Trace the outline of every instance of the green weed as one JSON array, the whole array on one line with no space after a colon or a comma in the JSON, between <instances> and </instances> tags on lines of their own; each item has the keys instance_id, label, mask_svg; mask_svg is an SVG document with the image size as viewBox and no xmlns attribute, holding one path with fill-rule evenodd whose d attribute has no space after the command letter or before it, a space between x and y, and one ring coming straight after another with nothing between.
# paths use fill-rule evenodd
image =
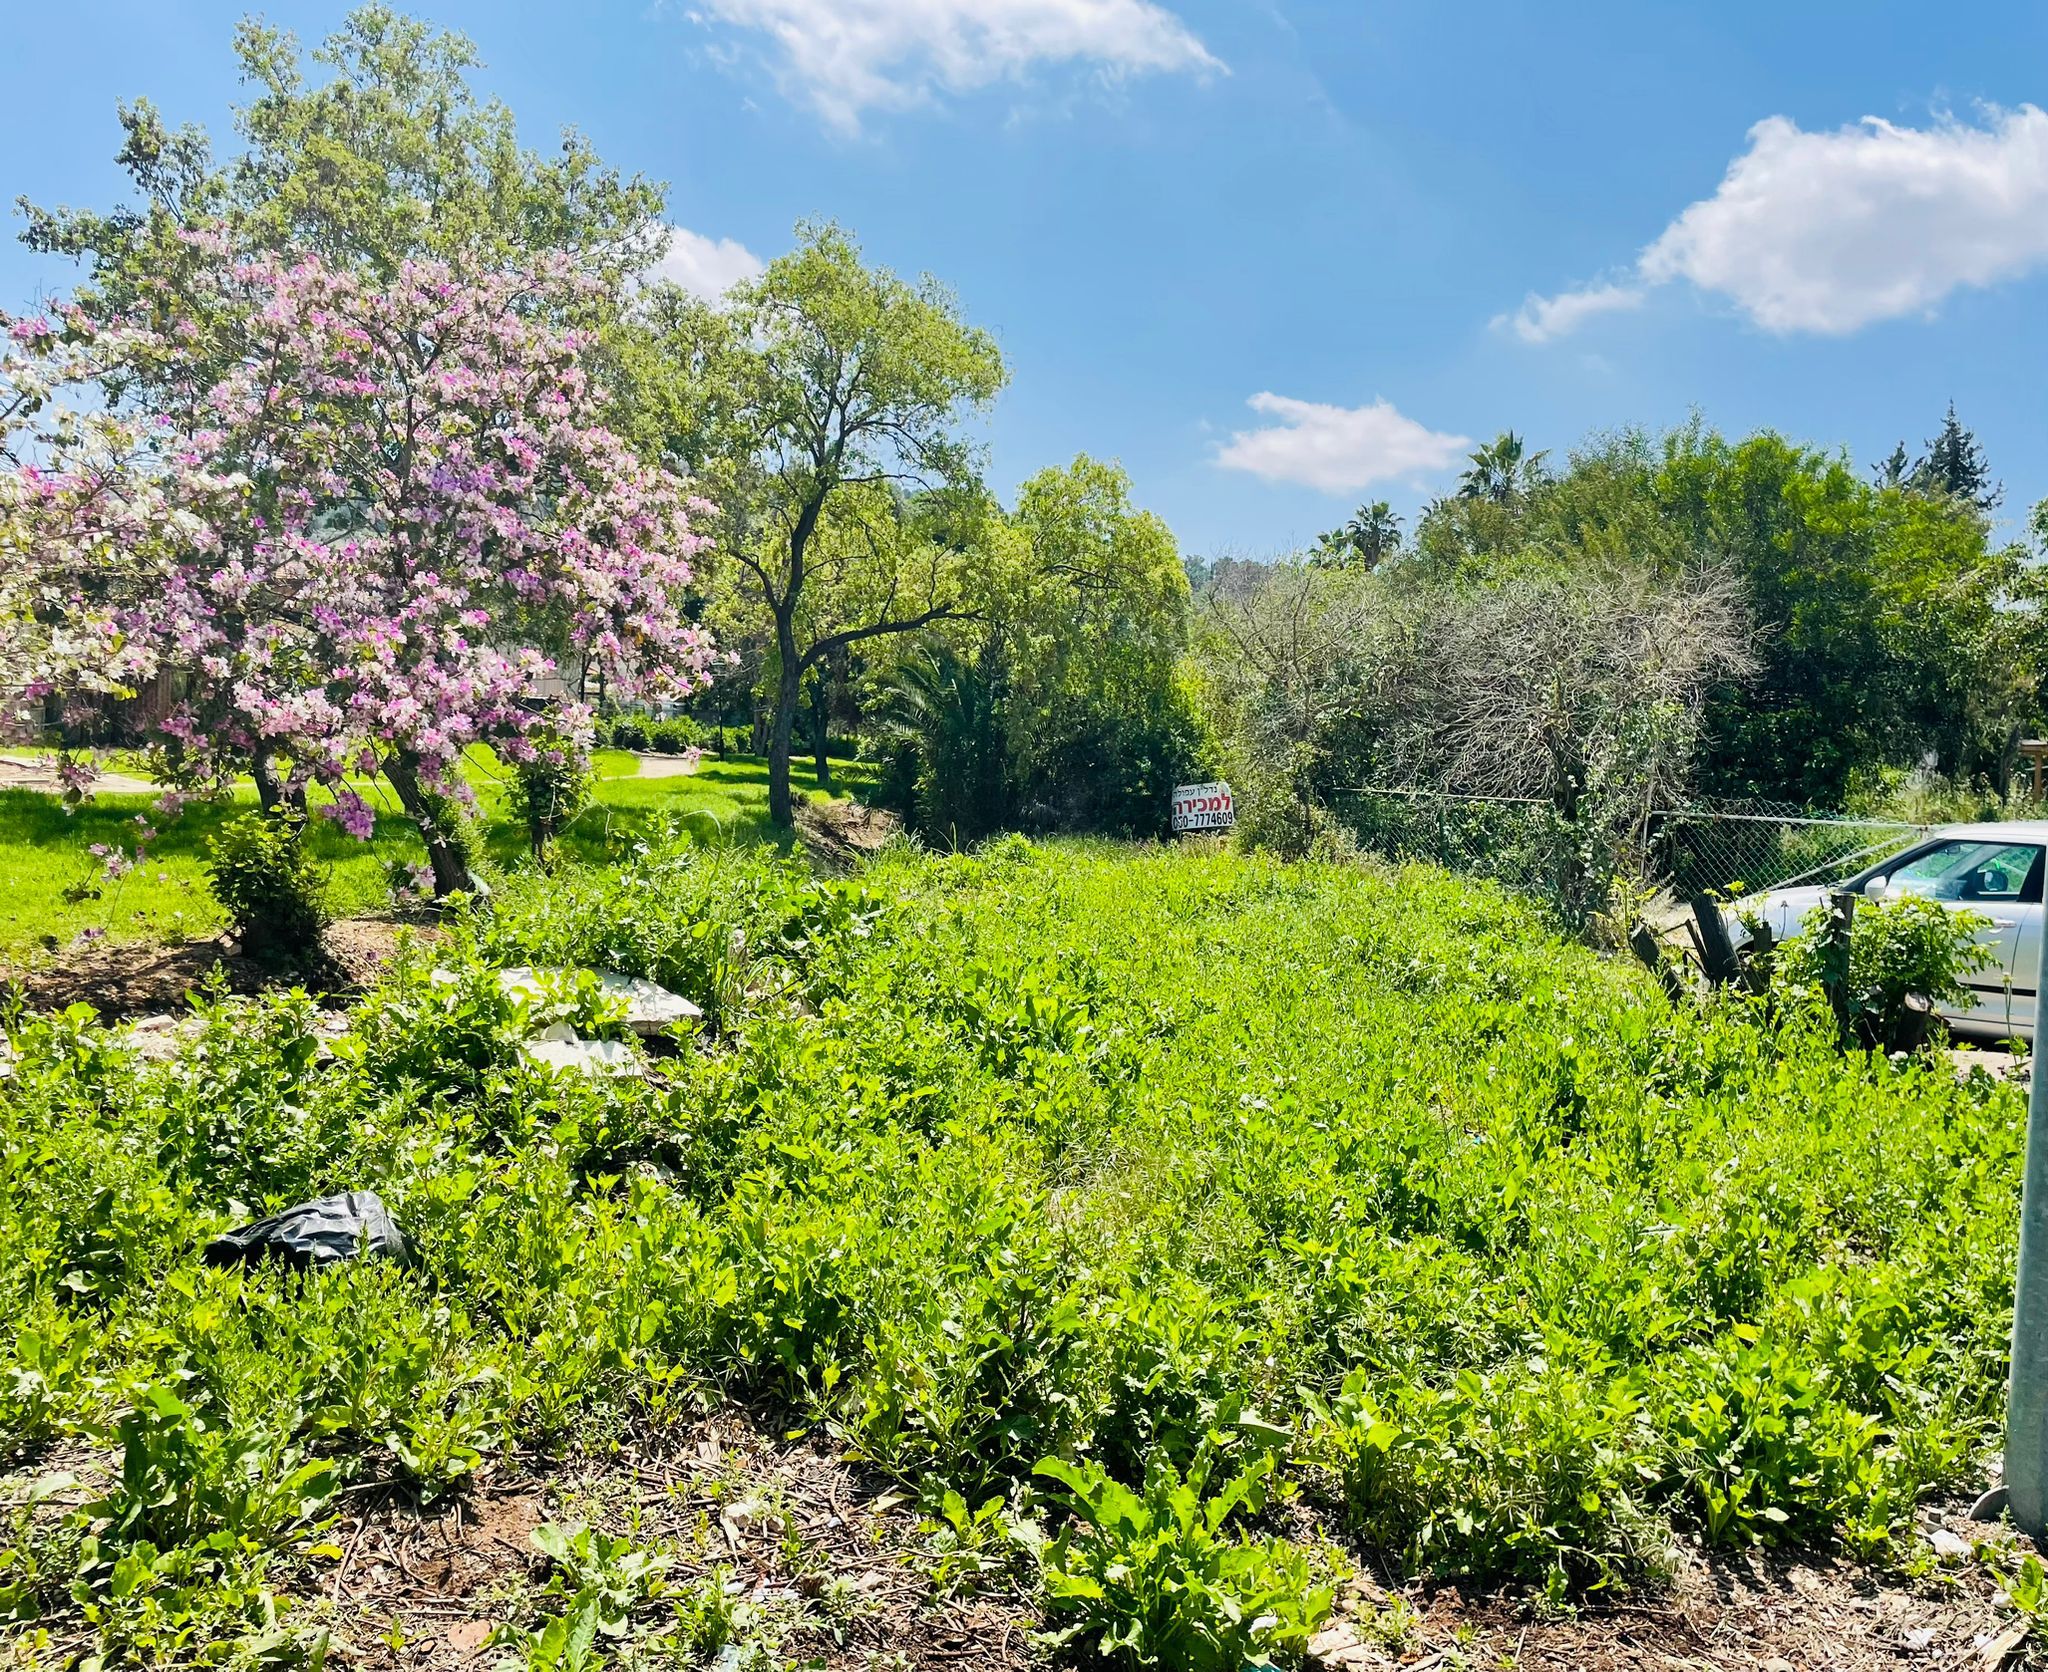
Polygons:
<instances>
[{"instance_id":1,"label":"green weed","mask_svg":"<svg viewBox=\"0 0 2048 1672\"><path fill-rule=\"evenodd\" d=\"M111 1662L316 1656L294 1555L345 1489L450 1494L510 1454L563 1453L734 1400L773 1432L806 1432L908 1488L924 1511L914 1557L941 1590L1039 1596L1054 1628L1126 1658L1285 1653L1330 1582L1325 1536L1403 1568L1578 1595L1654 1576L1678 1536L1890 1550L1927 1494L1967 1485L2001 1415L2025 1113L2013 1086L1836 1048L1831 1024L1750 1003L1675 1006L1650 979L1557 940L1508 896L1425 869L1295 866L1219 853L1009 842L966 856L889 851L851 880L821 879L770 851L653 840L613 869L579 869L572 829L559 874L511 881L482 916L399 955L324 1054L305 998L198 996L196 1034L175 1062L148 1064L87 1012L4 1017L11 1054L0 1077L0 1442L17 1504L53 1447L119 1458L119 1480L73 1511L0 1524L0 1608ZM716 1584L684 1585L648 1551L564 1529L552 1588L509 1652L549 1667L613 1655L755 1653L784 1627ZM519 1046L548 1021L617 1030L587 983L508 996L494 965L611 965L650 974L705 1004L713 1025L645 1060L645 1079L594 1084L523 1067ZM374 1187L405 1229L413 1261L308 1272L206 1269L199 1250L226 1225L317 1193ZM1287 1473L1210 1439L1250 1408L1286 1414ZM1067 1525L1041 1562L1029 1547L1034 1466L1053 1457Z\"/></svg>"}]
</instances>

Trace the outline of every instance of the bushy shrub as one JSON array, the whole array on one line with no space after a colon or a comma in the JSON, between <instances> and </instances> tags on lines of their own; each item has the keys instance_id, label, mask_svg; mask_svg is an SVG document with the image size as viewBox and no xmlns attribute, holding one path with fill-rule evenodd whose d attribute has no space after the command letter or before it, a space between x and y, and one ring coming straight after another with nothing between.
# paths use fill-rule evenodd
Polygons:
<instances>
[{"instance_id":1,"label":"bushy shrub","mask_svg":"<svg viewBox=\"0 0 2048 1672\"><path fill-rule=\"evenodd\" d=\"M648 732L646 724L642 720L629 716L620 716L612 722L610 746L621 750L634 751L645 750L648 746Z\"/></svg>"},{"instance_id":2,"label":"bushy shrub","mask_svg":"<svg viewBox=\"0 0 2048 1672\"><path fill-rule=\"evenodd\" d=\"M1990 922L1982 915L1924 898L1903 895L1896 899L1859 903L1852 914L1847 979L1847 1012L1850 1026L1864 1046L1888 1051L1916 1044L1925 1036L1926 1005L1959 1006L1970 998L1963 978L1994 963L1992 951L1977 938ZM1824 990L1828 976L1830 906L1823 902L1806 915L1799 935L1773 953L1772 983L1780 993L1811 1002Z\"/></svg>"},{"instance_id":3,"label":"bushy shrub","mask_svg":"<svg viewBox=\"0 0 2048 1672\"><path fill-rule=\"evenodd\" d=\"M316 950L329 917L324 876L305 850L303 818L285 814L247 813L230 820L209 838L206 868L212 893L229 917L234 931L247 953L261 957L302 958Z\"/></svg>"},{"instance_id":4,"label":"bushy shrub","mask_svg":"<svg viewBox=\"0 0 2048 1672\"><path fill-rule=\"evenodd\" d=\"M1295 769L1257 773L1233 786L1239 816L1234 839L1246 851L1262 851L1282 859L1340 861L1354 856L1360 843L1352 831L1307 784L1297 762Z\"/></svg>"},{"instance_id":5,"label":"bushy shrub","mask_svg":"<svg viewBox=\"0 0 2048 1672\"><path fill-rule=\"evenodd\" d=\"M656 752L668 755L678 755L707 746L708 735L705 727L687 715L652 721L646 728L649 747Z\"/></svg>"},{"instance_id":6,"label":"bushy shrub","mask_svg":"<svg viewBox=\"0 0 2048 1672\"><path fill-rule=\"evenodd\" d=\"M531 855L537 863L544 857L546 847L587 807L593 782L588 752L579 740L553 728L533 739L536 752L533 759L517 763L508 787L507 809L527 830Z\"/></svg>"}]
</instances>

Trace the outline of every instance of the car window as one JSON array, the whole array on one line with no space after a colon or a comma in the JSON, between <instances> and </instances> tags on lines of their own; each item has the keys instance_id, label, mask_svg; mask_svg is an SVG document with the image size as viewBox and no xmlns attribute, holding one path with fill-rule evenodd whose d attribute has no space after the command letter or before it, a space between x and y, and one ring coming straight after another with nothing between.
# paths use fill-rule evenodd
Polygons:
<instances>
[{"instance_id":1,"label":"car window","mask_svg":"<svg viewBox=\"0 0 2048 1672\"><path fill-rule=\"evenodd\" d=\"M2040 902L2044 852L2040 844L2011 844L1980 840L1949 840L1914 857L1889 875L1888 892L1948 901Z\"/></svg>"}]
</instances>

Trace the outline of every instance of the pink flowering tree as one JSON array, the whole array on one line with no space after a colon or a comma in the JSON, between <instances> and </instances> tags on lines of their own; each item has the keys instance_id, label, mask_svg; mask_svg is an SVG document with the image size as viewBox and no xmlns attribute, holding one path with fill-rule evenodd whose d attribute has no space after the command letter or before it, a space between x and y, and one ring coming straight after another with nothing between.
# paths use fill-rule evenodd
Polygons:
<instances>
[{"instance_id":1,"label":"pink flowering tree","mask_svg":"<svg viewBox=\"0 0 2048 1672\"><path fill-rule=\"evenodd\" d=\"M50 696L129 695L156 667L154 646L124 625L136 605L160 588L179 554L205 535L206 519L232 500L233 485L197 471L178 479L157 446L155 429L80 393L117 368L140 341L132 332L101 329L76 308L20 317L0 314L0 695L24 717L37 716ZM74 800L92 777L89 761L68 753L59 765Z\"/></svg>"},{"instance_id":2,"label":"pink flowering tree","mask_svg":"<svg viewBox=\"0 0 2048 1672\"><path fill-rule=\"evenodd\" d=\"M568 655L602 664L612 690L663 696L700 683L713 647L684 611L703 506L672 474L647 466L602 422L585 340L553 323L572 313L582 281L564 261L520 273L460 273L440 263L410 263L384 284L312 260L241 259L214 233L191 232L192 267L144 301L157 316L125 322L119 370L103 382L146 445L153 517L149 532L118 542L124 554L150 544L151 584L107 614L121 642L181 675L186 693L162 721L165 769L182 791L207 793L249 770L267 807L325 790L324 811L359 838L372 830L362 780L381 776L421 831L438 894L470 884L444 808L468 795L458 769L465 747L483 742L514 763L529 758L544 727L587 732L587 714L536 700L536 687Z\"/></svg>"}]
</instances>

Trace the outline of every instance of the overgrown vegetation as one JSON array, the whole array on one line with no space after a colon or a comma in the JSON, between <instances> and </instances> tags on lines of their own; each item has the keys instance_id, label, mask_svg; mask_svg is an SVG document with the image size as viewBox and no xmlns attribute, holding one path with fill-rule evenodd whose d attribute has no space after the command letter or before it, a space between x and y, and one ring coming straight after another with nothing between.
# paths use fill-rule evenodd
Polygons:
<instances>
[{"instance_id":1,"label":"overgrown vegetation","mask_svg":"<svg viewBox=\"0 0 2048 1672\"><path fill-rule=\"evenodd\" d=\"M1869 1049L1916 1049L1926 1032L1928 1007L1967 1003L1966 976L1993 965L1995 957L1978 936L1990 923L1982 914L1929 899L1907 896L1855 909L1845 949L1829 935L1830 906L1814 906L1801 925L1801 933L1769 954L1770 978L1781 996L1793 1002L1813 1002L1835 978L1841 987L1840 1020L1853 1040Z\"/></svg>"},{"instance_id":2,"label":"overgrown vegetation","mask_svg":"<svg viewBox=\"0 0 2048 1672\"><path fill-rule=\"evenodd\" d=\"M1676 1536L1884 1549L1907 1534L1918 1500L1971 1479L2000 1410L2024 1122L2012 1087L1836 1048L1831 1021L1794 1006L1767 1020L1747 999L1674 1007L1648 978L1554 940L1526 906L1443 874L1008 841L965 857L886 856L857 881L820 881L766 855L660 846L612 875L515 878L475 928L398 965L324 1060L303 998L198 1004L204 1031L176 1062L146 1065L81 1012L12 1024L13 1072L0 1082L0 1428L31 1474L39 1447L111 1447L120 1471L92 1504L18 1519L0 1564L19 1629L83 1634L106 1660L310 1653L319 1528L352 1483L444 1496L501 1456L586 1448L727 1398L780 1430L814 1429L925 1495L953 1584L1038 1584L1039 1557L970 1506L1008 1497L1045 1525L1044 1616L1128 1666L1294 1649L1347 1561L1368 1554L1410 1571L1519 1580L1567 1597L1654 1575ZM603 1031L594 995L566 990L532 1013L502 993L489 965L589 958L660 976L706 1008L705 1030L641 1082L551 1076L522 1062L519 1032L560 1015ZM376 1188L401 1222L418 1263L292 1274L202 1267L206 1238L243 1216L343 1188ZM569 1530L550 1551L562 1581L543 1658L588 1653L649 1621L660 1574Z\"/></svg>"},{"instance_id":3,"label":"overgrown vegetation","mask_svg":"<svg viewBox=\"0 0 2048 1672\"><path fill-rule=\"evenodd\" d=\"M1206 565L1195 641L1220 757L1242 792L1250 831L1282 852L1303 852L1346 827L1380 853L1446 852L1394 801L1429 797L1426 823L1453 817L1478 870L1513 873L1576 932L1610 908L1612 891L1660 881L1645 835L1653 812L1704 798L1738 799L1748 811L1906 809L1907 764L1922 782L1932 769L1957 792L1930 805L2004 808L2022 739L2039 717L2039 570L2021 546L1995 542L1974 442L1951 416L1923 464L1864 482L1843 459L1765 432L1736 440L1695 423L1665 434L1597 435L1556 468L1510 433L1478 451L1457 492L1428 505L1407 543L1384 506L1368 507L1305 560Z\"/></svg>"},{"instance_id":4,"label":"overgrown vegetation","mask_svg":"<svg viewBox=\"0 0 2048 1672\"><path fill-rule=\"evenodd\" d=\"M209 840L206 867L211 890L245 949L258 956L297 957L315 949L329 916L324 879L304 845L305 818L287 813L256 812L231 819Z\"/></svg>"}]
</instances>

